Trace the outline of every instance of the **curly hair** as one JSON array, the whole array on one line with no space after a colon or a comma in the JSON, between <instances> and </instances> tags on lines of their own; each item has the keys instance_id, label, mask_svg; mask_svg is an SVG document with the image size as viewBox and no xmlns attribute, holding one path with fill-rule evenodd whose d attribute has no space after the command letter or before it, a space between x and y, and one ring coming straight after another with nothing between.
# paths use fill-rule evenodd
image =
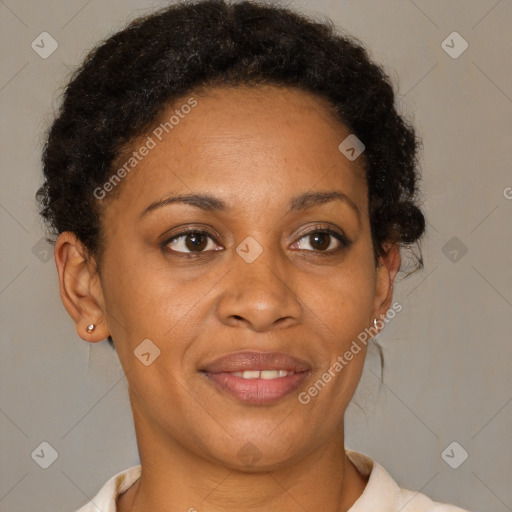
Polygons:
<instances>
[{"instance_id":1,"label":"curly hair","mask_svg":"<svg viewBox=\"0 0 512 512\"><path fill-rule=\"evenodd\" d=\"M101 43L88 54L65 88L60 108L48 132L42 158L45 181L36 193L40 213L49 231L47 241L54 244L56 236L65 231L72 231L82 243L100 273L104 242L101 220L101 203L93 191L107 181L118 158L133 142L155 124L166 107L193 90L222 84L232 86L265 84L299 88L328 100L339 120L365 144L363 159L368 193L369 214L375 259L384 253L383 243L388 242L404 247L418 244L425 230L425 219L418 203L419 172L417 155L420 142L411 124L397 111L392 83L382 67L372 62L361 42L352 36L338 33L330 19L319 21L285 8L255 0L230 3L225 0L203 0L176 4L136 20ZM424 266L420 251L416 258L416 269ZM109 201L117 194L109 194Z\"/></svg>"}]
</instances>

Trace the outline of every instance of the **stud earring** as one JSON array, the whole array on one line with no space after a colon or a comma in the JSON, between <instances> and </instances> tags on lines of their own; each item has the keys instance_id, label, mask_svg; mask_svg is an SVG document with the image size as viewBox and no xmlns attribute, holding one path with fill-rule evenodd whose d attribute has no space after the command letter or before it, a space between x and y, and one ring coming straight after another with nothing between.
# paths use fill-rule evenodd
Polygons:
<instances>
[{"instance_id":1,"label":"stud earring","mask_svg":"<svg viewBox=\"0 0 512 512\"><path fill-rule=\"evenodd\" d=\"M89 324L91 325L88 325L86 329L88 333L92 333L94 331L95 327L95 325L93 324Z\"/></svg>"}]
</instances>

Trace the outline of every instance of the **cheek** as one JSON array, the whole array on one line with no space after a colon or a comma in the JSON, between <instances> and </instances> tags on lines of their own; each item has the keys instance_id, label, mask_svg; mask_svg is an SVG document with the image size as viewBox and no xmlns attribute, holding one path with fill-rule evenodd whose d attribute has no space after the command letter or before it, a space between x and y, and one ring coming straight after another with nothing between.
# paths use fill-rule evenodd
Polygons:
<instances>
[{"instance_id":1,"label":"cheek","mask_svg":"<svg viewBox=\"0 0 512 512\"><path fill-rule=\"evenodd\" d=\"M370 265L366 271L360 267L334 274L324 287L315 287L315 292L307 299L313 307L313 317L322 338L319 342L318 354L323 362L317 372L311 388L307 389L303 399L311 402L312 409L340 411L339 419L351 400L361 377L365 361L369 337L365 329L370 328L369 321L373 304L374 281Z\"/></svg>"},{"instance_id":2,"label":"cheek","mask_svg":"<svg viewBox=\"0 0 512 512\"><path fill-rule=\"evenodd\" d=\"M164 300L163 294L167 284L166 280L162 279L162 270L152 269L142 251L134 250L135 244L121 238L110 242L111 246L105 253L102 282L109 327L112 335L120 347L127 345L134 346L146 338L151 337L149 328L164 312L168 299Z\"/></svg>"},{"instance_id":3,"label":"cheek","mask_svg":"<svg viewBox=\"0 0 512 512\"><path fill-rule=\"evenodd\" d=\"M350 265L348 261L346 265L342 265L335 269L329 279L321 286L311 287L307 300L313 310L332 332L340 335L344 342L355 337L367 327L373 306L375 290L375 273L371 263L364 265L359 263ZM356 256L352 260L357 261Z\"/></svg>"},{"instance_id":4,"label":"cheek","mask_svg":"<svg viewBox=\"0 0 512 512\"><path fill-rule=\"evenodd\" d=\"M203 299L211 293L212 281L219 280L216 275L205 275L192 281L184 279L183 273L167 264L164 258L150 257L133 242L119 240L105 258L104 267L104 293L109 329L120 350L126 354L128 364L134 350L144 339L152 339L162 352L168 351L170 341L175 359L180 359L180 353L185 350L190 339L196 335L195 331L201 327L197 322L197 318L203 318L207 315L204 310L209 301Z\"/></svg>"}]
</instances>

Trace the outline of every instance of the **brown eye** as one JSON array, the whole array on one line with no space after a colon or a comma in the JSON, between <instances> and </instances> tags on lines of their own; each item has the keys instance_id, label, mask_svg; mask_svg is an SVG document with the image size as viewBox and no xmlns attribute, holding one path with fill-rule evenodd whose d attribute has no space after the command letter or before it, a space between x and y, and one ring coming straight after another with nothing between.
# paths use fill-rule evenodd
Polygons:
<instances>
[{"instance_id":1,"label":"brown eye","mask_svg":"<svg viewBox=\"0 0 512 512\"><path fill-rule=\"evenodd\" d=\"M324 233L319 232L309 236L311 243L315 250L319 250L323 251L328 249L331 243L331 235Z\"/></svg>"},{"instance_id":2,"label":"brown eye","mask_svg":"<svg viewBox=\"0 0 512 512\"><path fill-rule=\"evenodd\" d=\"M185 236L185 247L191 251L200 251L204 250L207 245L207 237L200 233L191 233Z\"/></svg>"},{"instance_id":3,"label":"brown eye","mask_svg":"<svg viewBox=\"0 0 512 512\"><path fill-rule=\"evenodd\" d=\"M348 247L351 244L345 236L332 230L327 229L319 230L317 229L302 236L297 243L300 245L308 245L302 241L305 241L309 242L310 249L300 246L298 250L302 250L331 253L332 252L337 252L339 249Z\"/></svg>"},{"instance_id":4,"label":"brown eye","mask_svg":"<svg viewBox=\"0 0 512 512\"><path fill-rule=\"evenodd\" d=\"M215 242L209 233L205 231L195 230L190 230L178 234L167 240L164 245L170 248L172 251L182 253L197 253L206 252L206 250L217 250Z\"/></svg>"}]
</instances>

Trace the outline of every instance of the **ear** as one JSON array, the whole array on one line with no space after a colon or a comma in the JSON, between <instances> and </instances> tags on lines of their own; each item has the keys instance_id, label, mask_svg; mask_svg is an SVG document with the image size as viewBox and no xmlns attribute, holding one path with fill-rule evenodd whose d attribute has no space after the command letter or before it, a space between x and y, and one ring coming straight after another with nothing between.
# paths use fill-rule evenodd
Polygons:
<instances>
[{"instance_id":1,"label":"ear","mask_svg":"<svg viewBox=\"0 0 512 512\"><path fill-rule=\"evenodd\" d=\"M76 330L79 337L89 342L99 342L110 336L106 320L103 295L99 275L95 272L93 263L86 255L86 250L73 232L63 232L58 236L54 249L54 256L59 277L60 294L63 305L76 324ZM97 327L90 334L86 329L89 324L93 324Z\"/></svg>"},{"instance_id":2,"label":"ear","mask_svg":"<svg viewBox=\"0 0 512 512\"><path fill-rule=\"evenodd\" d=\"M372 324L374 318L380 319L384 317L391 306L393 295L393 286L395 278L400 268L401 260L398 244L387 243L383 246L385 253L379 259L377 270L375 299L373 312L369 323Z\"/></svg>"}]
</instances>

